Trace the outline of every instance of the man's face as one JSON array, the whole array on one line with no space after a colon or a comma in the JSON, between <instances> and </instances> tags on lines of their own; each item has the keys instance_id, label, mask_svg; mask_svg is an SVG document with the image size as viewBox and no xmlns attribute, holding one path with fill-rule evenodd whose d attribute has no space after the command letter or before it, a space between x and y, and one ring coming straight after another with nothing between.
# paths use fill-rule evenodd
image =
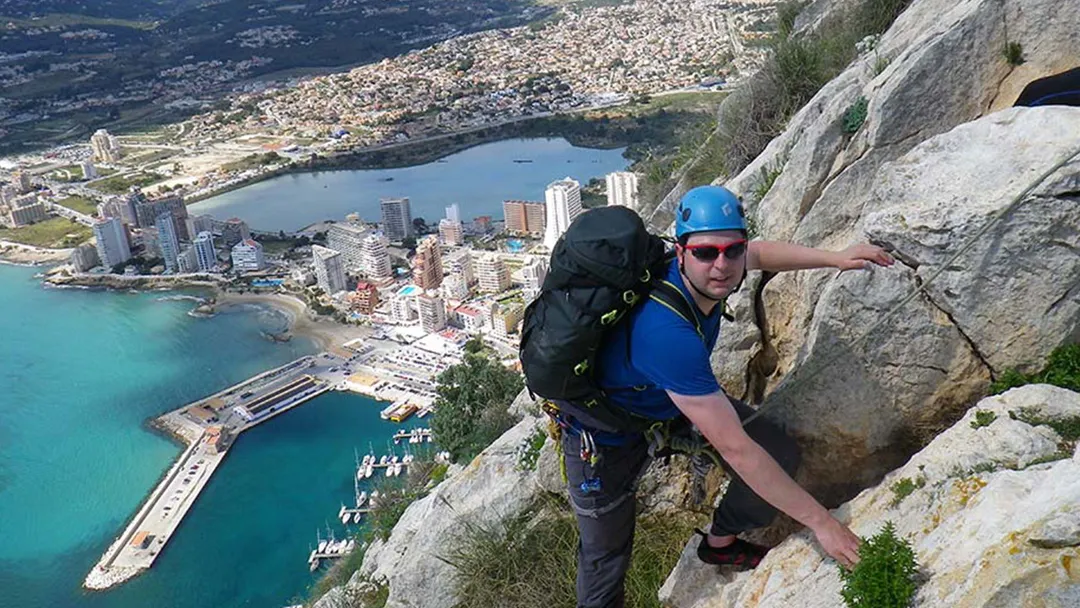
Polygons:
<instances>
[{"instance_id":1,"label":"man's face","mask_svg":"<svg viewBox=\"0 0 1080 608\"><path fill-rule=\"evenodd\" d=\"M746 259L746 245L745 238L740 231L715 231L691 234L685 247L677 247L677 253L682 271L697 289L712 298L718 300L727 296L739 285L745 271Z\"/></svg>"}]
</instances>

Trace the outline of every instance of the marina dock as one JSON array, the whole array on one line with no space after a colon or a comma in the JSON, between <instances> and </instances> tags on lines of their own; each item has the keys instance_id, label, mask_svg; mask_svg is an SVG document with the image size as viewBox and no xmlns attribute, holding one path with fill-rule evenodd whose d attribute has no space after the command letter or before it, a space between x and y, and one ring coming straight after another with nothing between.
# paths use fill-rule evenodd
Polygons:
<instances>
[{"instance_id":1,"label":"marina dock","mask_svg":"<svg viewBox=\"0 0 1080 608\"><path fill-rule=\"evenodd\" d=\"M347 360L326 353L319 357L308 356L258 375L210 396L167 413L156 419L154 425L164 429L188 444L139 508L134 516L85 578L84 587L88 589L105 589L126 581L151 566L173 536L239 434L298 406L330 390L344 390Z\"/></svg>"}]
</instances>

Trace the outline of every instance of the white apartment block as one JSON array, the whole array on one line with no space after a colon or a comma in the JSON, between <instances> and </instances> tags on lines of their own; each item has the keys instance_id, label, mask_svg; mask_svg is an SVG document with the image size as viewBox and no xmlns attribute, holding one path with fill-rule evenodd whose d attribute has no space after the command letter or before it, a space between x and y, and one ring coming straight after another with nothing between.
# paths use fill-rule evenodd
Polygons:
<instances>
[{"instance_id":1,"label":"white apartment block","mask_svg":"<svg viewBox=\"0 0 1080 608\"><path fill-rule=\"evenodd\" d=\"M391 298L390 306L391 308L391 318L396 322L400 324L407 324L413 321L416 317L413 302L414 297L397 294Z\"/></svg>"},{"instance_id":2,"label":"white apartment block","mask_svg":"<svg viewBox=\"0 0 1080 608\"><path fill-rule=\"evenodd\" d=\"M431 333L439 331L445 328L447 323L445 305L441 297L424 295L417 297L417 304L421 327L426 332Z\"/></svg>"},{"instance_id":3,"label":"white apartment block","mask_svg":"<svg viewBox=\"0 0 1080 608\"><path fill-rule=\"evenodd\" d=\"M486 254L480 256L477 261L475 270L479 285L479 291L485 293L499 293L508 289L511 284L510 273L502 259L495 254Z\"/></svg>"},{"instance_id":4,"label":"white apartment block","mask_svg":"<svg viewBox=\"0 0 1080 608\"><path fill-rule=\"evenodd\" d=\"M447 254L444 258L443 262L444 268L447 274L460 274L464 279L467 285L472 285L476 283L476 279L474 271L474 266L471 254L468 249L461 249Z\"/></svg>"},{"instance_id":5,"label":"white apartment block","mask_svg":"<svg viewBox=\"0 0 1080 608\"><path fill-rule=\"evenodd\" d=\"M43 221L48 218L48 213L43 203L39 202L35 195L32 194L18 197L11 202L9 209L9 222L12 227L20 227Z\"/></svg>"},{"instance_id":6,"label":"white apartment block","mask_svg":"<svg viewBox=\"0 0 1080 608\"><path fill-rule=\"evenodd\" d=\"M344 263L341 253L328 248L313 244L312 249L314 267L317 285L328 295L335 294L346 289L346 283Z\"/></svg>"},{"instance_id":7,"label":"white apartment block","mask_svg":"<svg viewBox=\"0 0 1080 608\"><path fill-rule=\"evenodd\" d=\"M158 216L155 221L155 225L158 235L158 247L161 253L167 272L172 273L178 272L179 268L177 259L180 253L179 238L175 219L169 211Z\"/></svg>"},{"instance_id":8,"label":"white apartment block","mask_svg":"<svg viewBox=\"0 0 1080 608\"><path fill-rule=\"evenodd\" d=\"M580 183L568 177L552 183L545 190L546 213L544 245L550 249L554 247L559 238L566 231L570 224L582 211L580 191Z\"/></svg>"},{"instance_id":9,"label":"white apartment block","mask_svg":"<svg viewBox=\"0 0 1080 608\"><path fill-rule=\"evenodd\" d=\"M234 271L238 272L259 271L265 268L265 262L264 249L260 242L250 239L245 239L234 246L231 250L231 257Z\"/></svg>"},{"instance_id":10,"label":"white apartment block","mask_svg":"<svg viewBox=\"0 0 1080 608\"><path fill-rule=\"evenodd\" d=\"M361 268L365 277L374 280L384 280L392 277L392 266L389 257L387 239L383 234L370 234L363 240L361 248Z\"/></svg>"},{"instance_id":11,"label":"white apartment block","mask_svg":"<svg viewBox=\"0 0 1080 608\"><path fill-rule=\"evenodd\" d=\"M213 218L209 215L197 215L195 216L189 216L184 219L186 226L188 235L197 235L202 232L213 232Z\"/></svg>"},{"instance_id":12,"label":"white apartment block","mask_svg":"<svg viewBox=\"0 0 1080 608\"><path fill-rule=\"evenodd\" d=\"M111 218L94 223L93 227L98 255L102 264L110 268L127 261L132 257L126 231L120 219L116 218Z\"/></svg>"},{"instance_id":13,"label":"white apartment block","mask_svg":"<svg viewBox=\"0 0 1080 608\"><path fill-rule=\"evenodd\" d=\"M466 332L470 334L478 334L489 327L488 316L481 311L469 306L459 306L454 312L455 322Z\"/></svg>"},{"instance_id":14,"label":"white apartment block","mask_svg":"<svg viewBox=\"0 0 1080 608\"><path fill-rule=\"evenodd\" d=\"M505 340L509 339L509 334L513 333L523 318L524 311L524 307L519 304L509 304L503 305L497 304L493 304L491 310L491 321L492 331L495 336L501 339Z\"/></svg>"},{"instance_id":15,"label":"white apartment block","mask_svg":"<svg viewBox=\"0 0 1080 608\"><path fill-rule=\"evenodd\" d=\"M217 265L216 253L212 233L207 230L198 234L194 240L193 245L196 256L198 270L202 272L212 272Z\"/></svg>"},{"instance_id":16,"label":"white apartment block","mask_svg":"<svg viewBox=\"0 0 1080 608\"><path fill-rule=\"evenodd\" d=\"M100 259L95 246L89 243L85 243L75 248L71 256L70 261L76 272L85 272L100 264Z\"/></svg>"},{"instance_id":17,"label":"white apartment block","mask_svg":"<svg viewBox=\"0 0 1080 608\"><path fill-rule=\"evenodd\" d=\"M362 225L358 225L350 223L335 223L329 228L327 236L327 247L343 254L346 269L357 274L364 272L364 241L373 232Z\"/></svg>"},{"instance_id":18,"label":"white apartment block","mask_svg":"<svg viewBox=\"0 0 1080 608\"><path fill-rule=\"evenodd\" d=\"M460 209L459 204L455 203L445 208L446 219L455 222L461 223Z\"/></svg>"},{"instance_id":19,"label":"white apartment block","mask_svg":"<svg viewBox=\"0 0 1080 608\"><path fill-rule=\"evenodd\" d=\"M445 277L440 288L443 297L447 300L456 301L460 302L466 300L471 294L471 288L464 276L460 273L451 273Z\"/></svg>"},{"instance_id":20,"label":"white apartment block","mask_svg":"<svg viewBox=\"0 0 1080 608\"><path fill-rule=\"evenodd\" d=\"M81 163L81 167L84 179L90 180L98 177L98 173L94 165L91 161L85 161Z\"/></svg>"},{"instance_id":21,"label":"white apartment block","mask_svg":"<svg viewBox=\"0 0 1080 608\"><path fill-rule=\"evenodd\" d=\"M546 258L540 257L534 259L523 267L521 271L523 282L523 296L526 303L530 303L539 295L548 270L548 262Z\"/></svg>"},{"instance_id":22,"label":"white apartment block","mask_svg":"<svg viewBox=\"0 0 1080 608\"><path fill-rule=\"evenodd\" d=\"M183 274L199 272L198 259L195 247L192 245L183 249L181 253L177 256L178 272Z\"/></svg>"},{"instance_id":23,"label":"white apartment block","mask_svg":"<svg viewBox=\"0 0 1080 608\"><path fill-rule=\"evenodd\" d=\"M606 176L607 201L609 206L616 205L627 207L636 211L638 208L638 176L632 172L613 172Z\"/></svg>"}]
</instances>

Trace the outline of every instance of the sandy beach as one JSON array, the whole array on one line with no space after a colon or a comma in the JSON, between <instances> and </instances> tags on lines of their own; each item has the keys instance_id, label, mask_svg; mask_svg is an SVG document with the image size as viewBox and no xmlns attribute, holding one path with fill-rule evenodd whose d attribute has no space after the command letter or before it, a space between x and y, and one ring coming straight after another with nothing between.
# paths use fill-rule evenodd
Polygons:
<instances>
[{"instance_id":1,"label":"sandy beach","mask_svg":"<svg viewBox=\"0 0 1080 608\"><path fill-rule=\"evenodd\" d=\"M15 264L34 265L49 264L61 262L67 262L71 255L73 249L48 249L4 240L0 240L0 260Z\"/></svg>"},{"instance_id":2,"label":"sandy beach","mask_svg":"<svg viewBox=\"0 0 1080 608\"><path fill-rule=\"evenodd\" d=\"M294 296L274 293L256 294L218 293L216 303L218 307L234 305L251 304L269 306L286 314L289 319L289 330L293 335L313 339L321 350L327 350L334 346L339 346L353 339L371 336L371 329L364 326L346 325L329 320L313 320L305 303Z\"/></svg>"}]
</instances>

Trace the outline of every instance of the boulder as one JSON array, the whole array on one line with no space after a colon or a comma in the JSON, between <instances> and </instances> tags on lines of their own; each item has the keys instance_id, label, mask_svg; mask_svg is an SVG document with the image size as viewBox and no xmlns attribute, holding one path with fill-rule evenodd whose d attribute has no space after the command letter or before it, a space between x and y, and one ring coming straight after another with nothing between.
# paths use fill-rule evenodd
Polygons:
<instances>
[{"instance_id":1,"label":"boulder","mask_svg":"<svg viewBox=\"0 0 1080 608\"><path fill-rule=\"evenodd\" d=\"M1080 499L1080 451L1061 453L1062 438L1048 426L1032 426L1021 419L1080 419L1080 395L1048 385L1031 385L981 400L975 408L901 467L836 511L859 536L870 537L890 521L914 549L922 580L913 604L914 608L948 606L983 608L1006 606L1066 607L1080 605L1080 574L1074 565L1080 556L1080 537L1074 506ZM700 563L691 550L697 541L693 539L663 589L672 591L664 598L672 608L838 608L844 605L839 594L843 586L837 565L823 553L806 530L776 547L754 571L736 573ZM1012 419L1023 409L1031 418ZM976 422L976 412L983 412L983 423ZM996 417L986 424L987 411Z\"/></svg>"}]
</instances>

